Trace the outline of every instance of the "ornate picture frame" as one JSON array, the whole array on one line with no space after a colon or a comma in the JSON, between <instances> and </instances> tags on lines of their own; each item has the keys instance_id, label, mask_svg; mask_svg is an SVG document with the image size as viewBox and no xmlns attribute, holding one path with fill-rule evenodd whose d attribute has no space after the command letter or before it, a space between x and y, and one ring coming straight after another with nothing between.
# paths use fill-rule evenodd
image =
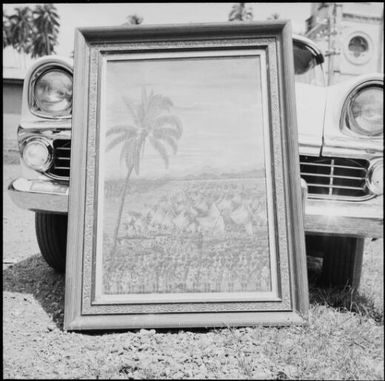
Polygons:
<instances>
[{"instance_id":1,"label":"ornate picture frame","mask_svg":"<svg viewBox=\"0 0 385 381\"><path fill-rule=\"evenodd\" d=\"M297 138L291 29L289 21L174 25L77 29L75 41L74 90L64 328L68 330L232 326L261 324L280 325L303 322L308 308L308 292Z\"/></svg>"}]
</instances>

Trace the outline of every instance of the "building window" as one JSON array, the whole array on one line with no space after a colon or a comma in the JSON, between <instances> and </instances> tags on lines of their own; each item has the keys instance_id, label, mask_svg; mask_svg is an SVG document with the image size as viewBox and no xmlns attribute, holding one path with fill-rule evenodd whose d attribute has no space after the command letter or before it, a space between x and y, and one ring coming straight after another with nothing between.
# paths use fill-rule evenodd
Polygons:
<instances>
[{"instance_id":1,"label":"building window","mask_svg":"<svg viewBox=\"0 0 385 381\"><path fill-rule=\"evenodd\" d=\"M364 37L360 36L355 36L349 41L348 48L351 53L355 57L359 57L366 53L369 49L369 45L367 40Z\"/></svg>"},{"instance_id":2,"label":"building window","mask_svg":"<svg viewBox=\"0 0 385 381\"><path fill-rule=\"evenodd\" d=\"M353 32L347 39L347 43L345 44L344 53L347 59L352 63L357 65L361 65L366 63L372 58L373 52L372 46L372 42L370 38L366 33L360 32Z\"/></svg>"}]
</instances>

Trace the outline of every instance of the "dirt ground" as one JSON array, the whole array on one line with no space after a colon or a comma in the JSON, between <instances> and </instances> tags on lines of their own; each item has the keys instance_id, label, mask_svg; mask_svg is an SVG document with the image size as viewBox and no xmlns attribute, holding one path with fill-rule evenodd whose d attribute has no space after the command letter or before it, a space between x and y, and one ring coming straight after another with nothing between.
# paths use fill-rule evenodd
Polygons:
<instances>
[{"instance_id":1,"label":"dirt ground","mask_svg":"<svg viewBox=\"0 0 385 381\"><path fill-rule=\"evenodd\" d=\"M379 324L369 317L312 303L309 327L271 328L243 328L239 329L164 331L146 330L123 332L70 333L63 330L64 289L64 276L56 273L46 265L40 255L34 232L34 214L15 207L6 191L9 182L18 175L18 165L5 165L4 169L3 186L3 364L3 377L11 379L110 378L134 379L139 378L195 378L286 379L306 378L325 379L383 379L383 321ZM365 280L364 286L374 290L373 299L383 317L382 291L383 274L381 270L377 278L372 276ZM375 251L377 256L370 255L369 265L375 268L382 257L383 241L379 240L370 244L370 250ZM360 305L363 311L370 304L366 302Z\"/></svg>"}]
</instances>

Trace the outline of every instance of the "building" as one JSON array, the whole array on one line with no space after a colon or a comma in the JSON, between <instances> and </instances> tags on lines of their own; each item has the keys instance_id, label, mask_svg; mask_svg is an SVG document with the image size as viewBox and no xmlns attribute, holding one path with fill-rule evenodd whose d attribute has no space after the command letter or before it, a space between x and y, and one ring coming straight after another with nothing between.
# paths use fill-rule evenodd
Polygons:
<instances>
[{"instance_id":1,"label":"building","mask_svg":"<svg viewBox=\"0 0 385 381\"><path fill-rule=\"evenodd\" d=\"M312 3L311 10L311 16L306 20L307 26L306 36L316 42L324 52L326 59L325 67L329 80L329 84L335 83L357 75L374 72L383 72L383 59L384 55L383 46L383 3L375 2L358 2L354 3Z\"/></svg>"},{"instance_id":2,"label":"building","mask_svg":"<svg viewBox=\"0 0 385 381\"><path fill-rule=\"evenodd\" d=\"M22 100L23 82L28 66L32 61L27 55L20 54L10 47L3 49L3 150L10 151L17 151L16 135L21 113Z\"/></svg>"}]
</instances>

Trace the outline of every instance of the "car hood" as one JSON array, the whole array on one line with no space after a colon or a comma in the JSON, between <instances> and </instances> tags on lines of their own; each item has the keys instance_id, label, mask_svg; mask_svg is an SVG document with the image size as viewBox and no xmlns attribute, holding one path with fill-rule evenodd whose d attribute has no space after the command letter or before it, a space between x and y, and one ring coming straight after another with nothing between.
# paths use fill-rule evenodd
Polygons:
<instances>
[{"instance_id":1,"label":"car hood","mask_svg":"<svg viewBox=\"0 0 385 381\"><path fill-rule=\"evenodd\" d=\"M323 137L324 115L325 117L326 96L327 88L310 85L302 83L296 83L295 88L296 94L297 116L297 121L299 145L299 151L301 155L306 155L319 156L321 152Z\"/></svg>"}]
</instances>

